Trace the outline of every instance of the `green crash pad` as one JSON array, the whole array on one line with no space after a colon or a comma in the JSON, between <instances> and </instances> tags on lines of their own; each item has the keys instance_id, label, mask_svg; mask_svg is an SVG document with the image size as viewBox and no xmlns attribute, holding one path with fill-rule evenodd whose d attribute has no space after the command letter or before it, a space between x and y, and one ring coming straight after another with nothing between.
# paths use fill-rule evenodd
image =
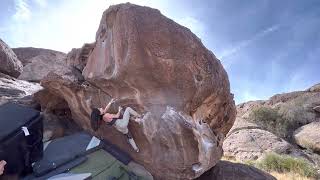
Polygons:
<instances>
[{"instance_id":1,"label":"green crash pad","mask_svg":"<svg viewBox=\"0 0 320 180\"><path fill-rule=\"evenodd\" d=\"M107 179L113 180L117 179L118 180L140 179L142 179L142 178L135 175L131 172L129 171L127 167L107 152L101 149L99 150L87 155L87 161L83 163L76 167L73 168L68 172L73 173L91 173L92 175L92 179L95 180L109 180Z\"/></svg>"}]
</instances>

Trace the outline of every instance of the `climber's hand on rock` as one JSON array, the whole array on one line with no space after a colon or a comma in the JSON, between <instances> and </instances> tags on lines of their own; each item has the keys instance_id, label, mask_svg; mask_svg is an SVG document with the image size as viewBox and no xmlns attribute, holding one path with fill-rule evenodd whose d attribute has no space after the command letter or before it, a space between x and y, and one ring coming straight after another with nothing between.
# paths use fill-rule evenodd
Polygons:
<instances>
[{"instance_id":1,"label":"climber's hand on rock","mask_svg":"<svg viewBox=\"0 0 320 180\"><path fill-rule=\"evenodd\" d=\"M115 98L112 98L109 103L110 104L114 103L116 100Z\"/></svg>"},{"instance_id":2,"label":"climber's hand on rock","mask_svg":"<svg viewBox=\"0 0 320 180\"><path fill-rule=\"evenodd\" d=\"M123 108L120 106L119 105L118 112L121 112Z\"/></svg>"}]
</instances>

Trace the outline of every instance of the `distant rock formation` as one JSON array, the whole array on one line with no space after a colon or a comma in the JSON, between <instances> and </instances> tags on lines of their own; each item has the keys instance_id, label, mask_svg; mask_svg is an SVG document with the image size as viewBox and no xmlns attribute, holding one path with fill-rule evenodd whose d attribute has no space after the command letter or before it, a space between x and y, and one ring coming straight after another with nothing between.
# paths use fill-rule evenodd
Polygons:
<instances>
[{"instance_id":1,"label":"distant rock formation","mask_svg":"<svg viewBox=\"0 0 320 180\"><path fill-rule=\"evenodd\" d=\"M9 75L13 77L18 77L22 71L22 64L19 60L16 55L10 48L7 44L0 39L0 72Z\"/></svg>"},{"instance_id":2,"label":"distant rock formation","mask_svg":"<svg viewBox=\"0 0 320 180\"><path fill-rule=\"evenodd\" d=\"M50 60L54 61L57 60L65 59L66 55L65 53L57 51L46 49L41 48L25 47L21 47L17 48L12 48L12 49L17 56L20 61L22 62L23 66L25 66L30 63L35 59L44 59L45 61Z\"/></svg>"},{"instance_id":3,"label":"distant rock formation","mask_svg":"<svg viewBox=\"0 0 320 180\"><path fill-rule=\"evenodd\" d=\"M38 48L33 48L29 47L31 48L15 48L13 49L24 64L23 71L19 77L19 79L34 82L40 82L48 73L52 71L57 72L63 71L65 66L66 66L66 54L65 54L61 52L51 50Z\"/></svg>"},{"instance_id":4,"label":"distant rock formation","mask_svg":"<svg viewBox=\"0 0 320 180\"><path fill-rule=\"evenodd\" d=\"M320 115L319 109L320 105L320 98L319 83L306 90L274 95L267 100L251 101L237 105L237 113L236 120L232 128L229 132L223 144L224 154L225 155L240 161L255 160L260 158L268 152L273 152L281 154L286 154L295 157L300 157L305 159L320 169L319 141L320 137L319 129ZM260 109L271 110L273 111L265 111L259 115L255 122L252 121L252 114ZM277 122L273 122L274 118L280 118ZM262 117L266 115L266 119Z\"/></svg>"},{"instance_id":5,"label":"distant rock formation","mask_svg":"<svg viewBox=\"0 0 320 180\"><path fill-rule=\"evenodd\" d=\"M222 155L222 143L224 137L232 126L235 119L235 106L229 85L228 77L220 62L201 42L190 30L163 16L158 10L127 3L113 6L104 12L96 36L96 43L84 45L81 49L75 49L68 54L67 64L70 64L63 72L49 73L41 82L45 89L39 95L42 107L56 108L47 104L59 98L67 102L72 114L73 119L83 128L100 137L106 138L126 151L138 162L143 165L158 179L194 179L215 165L220 159ZM89 119L92 107L104 107L111 98L118 98L117 105L129 106L144 114L143 121L140 125L130 121L129 128L141 151L137 153L132 151L124 136L113 128L103 125L98 132L92 132Z\"/></svg>"}]
</instances>

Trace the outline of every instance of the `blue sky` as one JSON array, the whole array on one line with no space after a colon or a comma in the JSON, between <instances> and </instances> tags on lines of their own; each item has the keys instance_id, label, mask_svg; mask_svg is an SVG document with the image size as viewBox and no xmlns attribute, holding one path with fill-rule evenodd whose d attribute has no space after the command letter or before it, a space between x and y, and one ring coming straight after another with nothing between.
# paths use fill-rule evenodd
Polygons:
<instances>
[{"instance_id":1,"label":"blue sky","mask_svg":"<svg viewBox=\"0 0 320 180\"><path fill-rule=\"evenodd\" d=\"M313 85L320 82L319 70L320 66L320 0L314 0L240 0L201 0L135 0L130 2L159 9L163 14L192 30L202 41L221 61L228 73L232 91L235 95L236 103L259 99L266 99L274 94L299 90L303 90ZM102 13L110 5L127 1L120 0L0 0L0 37L12 47L31 46L52 49L67 52L74 47L81 47L84 42L93 42Z\"/></svg>"}]
</instances>

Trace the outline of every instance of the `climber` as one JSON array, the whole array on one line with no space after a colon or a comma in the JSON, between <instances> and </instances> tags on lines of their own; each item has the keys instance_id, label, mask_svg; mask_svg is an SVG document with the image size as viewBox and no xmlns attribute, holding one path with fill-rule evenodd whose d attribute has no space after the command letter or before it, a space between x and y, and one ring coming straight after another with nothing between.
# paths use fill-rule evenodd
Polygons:
<instances>
[{"instance_id":1,"label":"climber","mask_svg":"<svg viewBox=\"0 0 320 180\"><path fill-rule=\"evenodd\" d=\"M91 118L91 125L94 130L97 130L99 125L98 125L101 120L105 121L108 125L113 126L127 137L129 143L136 152L139 152L139 149L136 144L128 129L128 124L130 119L130 115L136 116L135 121L139 123L141 122L141 115L140 115L130 107L127 107L124 111L122 118L120 117L122 109L122 108L123 107L119 106L117 114L112 114L107 112L109 109L112 103L116 101L113 98L104 109L102 108L94 108L92 109Z\"/></svg>"},{"instance_id":2,"label":"climber","mask_svg":"<svg viewBox=\"0 0 320 180\"><path fill-rule=\"evenodd\" d=\"M6 165L6 161L2 160L0 162L0 176L3 174L5 165Z\"/></svg>"}]
</instances>

